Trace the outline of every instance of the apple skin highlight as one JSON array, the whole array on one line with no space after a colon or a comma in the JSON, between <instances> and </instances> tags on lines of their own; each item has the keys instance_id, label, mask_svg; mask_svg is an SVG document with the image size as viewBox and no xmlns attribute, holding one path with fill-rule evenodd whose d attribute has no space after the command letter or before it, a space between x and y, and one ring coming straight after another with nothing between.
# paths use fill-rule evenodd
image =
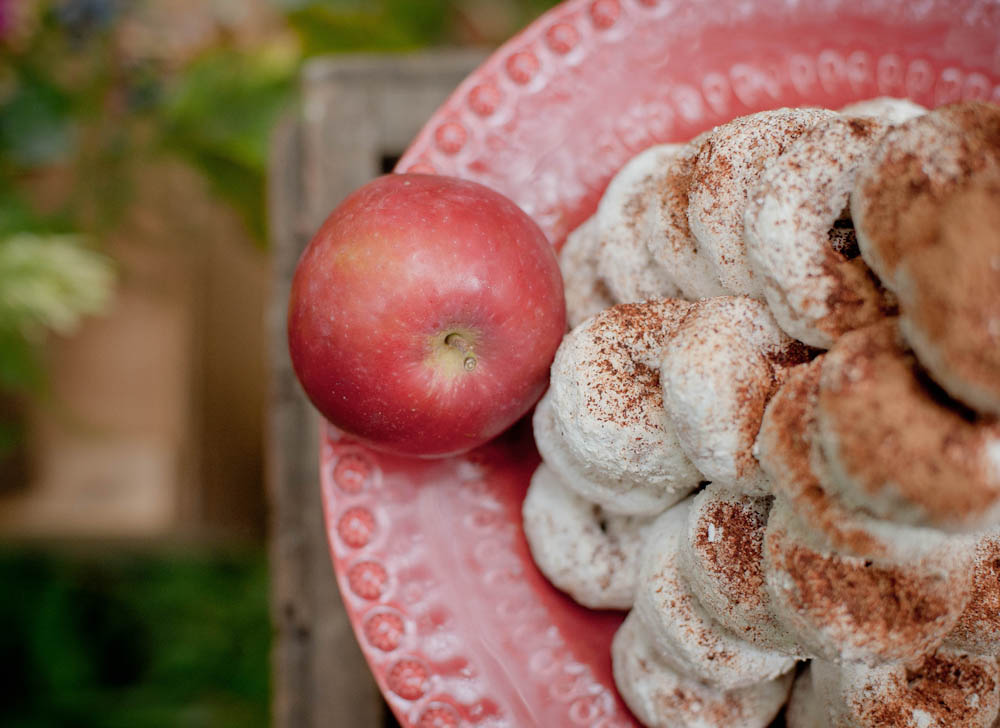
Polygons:
<instances>
[{"instance_id":1,"label":"apple skin highlight","mask_svg":"<svg viewBox=\"0 0 1000 728\"><path fill-rule=\"evenodd\" d=\"M294 276L288 310L288 344L294 370L311 402L332 424L382 451L428 457L453 455L474 448L504 431L530 409L547 387L549 367L566 329L563 284L554 250L537 225L510 199L474 182L433 175L395 174L378 178L349 195L328 218L303 252Z\"/></svg>"}]
</instances>

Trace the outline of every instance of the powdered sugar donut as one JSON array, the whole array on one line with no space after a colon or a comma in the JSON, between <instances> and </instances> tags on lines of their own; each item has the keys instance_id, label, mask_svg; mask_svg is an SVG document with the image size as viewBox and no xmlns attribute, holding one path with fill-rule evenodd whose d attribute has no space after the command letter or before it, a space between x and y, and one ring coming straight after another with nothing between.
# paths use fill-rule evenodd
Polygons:
<instances>
[{"instance_id":1,"label":"powdered sugar donut","mask_svg":"<svg viewBox=\"0 0 1000 728\"><path fill-rule=\"evenodd\" d=\"M722 286L709 259L700 252L698 244L690 230L687 215L694 158L707 133L678 148L677 153L657 177L652 198L646 209L647 246L651 254L668 272L684 297L691 300L715 296L725 295L726 291Z\"/></svg>"},{"instance_id":2,"label":"powdered sugar donut","mask_svg":"<svg viewBox=\"0 0 1000 728\"><path fill-rule=\"evenodd\" d=\"M743 217L749 192L757 183L760 173L791 141L823 119L832 116L835 112L817 109L779 109L744 116L715 128L701 145L694 159L688 211L690 229L702 251L712 263L721 284L730 293L762 297L762 289L748 263L743 238Z\"/></svg>"},{"instance_id":3,"label":"powdered sugar donut","mask_svg":"<svg viewBox=\"0 0 1000 728\"><path fill-rule=\"evenodd\" d=\"M849 116L873 118L888 124L899 124L927 113L926 108L908 99L889 97L878 97L855 102L840 109L840 113Z\"/></svg>"},{"instance_id":4,"label":"powdered sugar donut","mask_svg":"<svg viewBox=\"0 0 1000 728\"><path fill-rule=\"evenodd\" d=\"M767 493L763 476L751 451L766 403L776 387L783 369L809 358L808 349L782 333L764 303L745 297L718 297L695 302L665 349L660 367L660 377L664 404L674 424L681 447L705 478L745 492Z\"/></svg>"},{"instance_id":5,"label":"powdered sugar donut","mask_svg":"<svg viewBox=\"0 0 1000 728\"><path fill-rule=\"evenodd\" d=\"M652 518L611 516L569 490L550 467L543 462L534 473L522 507L524 532L535 563L549 581L580 604L595 609L626 609L631 607L634 596L639 556L646 528L652 523Z\"/></svg>"},{"instance_id":6,"label":"powdered sugar donut","mask_svg":"<svg viewBox=\"0 0 1000 728\"><path fill-rule=\"evenodd\" d=\"M754 449L776 497L785 502L819 542L831 550L876 562L893 562L901 553L907 561L923 554L951 554L948 560L938 565L950 565L948 575L960 584L966 584L972 561L972 541L956 540L953 536L934 529L912 526L874 518L864 510L852 509L826 491L826 485L831 479L816 443L816 406L824 356L788 371L784 382L769 402Z\"/></svg>"},{"instance_id":7,"label":"powdered sugar donut","mask_svg":"<svg viewBox=\"0 0 1000 728\"><path fill-rule=\"evenodd\" d=\"M948 404L922 376L899 334L894 318L845 335L824 358L817 407L817 439L832 479L825 486L848 505L865 509L879 517L912 524L926 524L953 530L969 530L1000 523L1000 422L968 418L968 414ZM956 487L941 487L944 482Z\"/></svg>"},{"instance_id":8,"label":"powdered sugar donut","mask_svg":"<svg viewBox=\"0 0 1000 728\"><path fill-rule=\"evenodd\" d=\"M973 566L971 599L946 641L950 647L980 654L995 655L1000 654L1000 529L995 529L977 537Z\"/></svg>"},{"instance_id":9,"label":"powdered sugar donut","mask_svg":"<svg viewBox=\"0 0 1000 728\"><path fill-rule=\"evenodd\" d=\"M948 393L980 412L1000 415L1000 175L989 177L983 176L942 203L933 240L917 255L907 255L901 260L896 278L896 289L900 306L900 329L920 362Z\"/></svg>"},{"instance_id":10,"label":"powdered sugar donut","mask_svg":"<svg viewBox=\"0 0 1000 728\"><path fill-rule=\"evenodd\" d=\"M830 722L825 706L817 694L814 686L811 665L808 665L799 673L794 682L785 713L785 723L787 728L829 728Z\"/></svg>"},{"instance_id":11,"label":"powdered sugar donut","mask_svg":"<svg viewBox=\"0 0 1000 728\"><path fill-rule=\"evenodd\" d=\"M693 498L687 529L681 552L682 571L693 594L708 614L735 635L757 646L795 656L802 654L802 650L779 624L772 613L769 593L766 588L763 570L763 541L767 518L773 498L742 495L713 482Z\"/></svg>"},{"instance_id":12,"label":"powdered sugar donut","mask_svg":"<svg viewBox=\"0 0 1000 728\"><path fill-rule=\"evenodd\" d=\"M662 660L654 648L636 616L628 615L612 641L612 662L614 679L624 701L643 725L652 728L763 728L771 724L787 697L792 678L792 672L777 678L730 691L722 691L678 673Z\"/></svg>"},{"instance_id":13,"label":"powdered sugar donut","mask_svg":"<svg viewBox=\"0 0 1000 728\"><path fill-rule=\"evenodd\" d=\"M620 304L598 314L567 334L557 352L552 367L549 394L553 424L552 451L568 465L550 462L573 490L612 513L627 514L649 513L650 499L643 497L640 504L632 502L630 494L653 494L660 503L660 510L698 485L702 477L683 452L663 405L658 369L664 347L691 305L680 300L665 299L636 304ZM551 461L539 434L535 434L544 459Z\"/></svg>"},{"instance_id":14,"label":"powdered sugar donut","mask_svg":"<svg viewBox=\"0 0 1000 728\"><path fill-rule=\"evenodd\" d=\"M670 492L662 488L653 487L637 478L626 483L616 479L608 479L605 474L586 460L582 460L570 449L564 432L553 414L551 388L537 404L533 417L533 432L537 448L544 462L557 473L562 483L569 489L609 514L646 515L654 516L687 496L688 490Z\"/></svg>"},{"instance_id":15,"label":"powdered sugar donut","mask_svg":"<svg viewBox=\"0 0 1000 728\"><path fill-rule=\"evenodd\" d=\"M776 320L786 333L814 347L829 348L842 333L864 326L885 316L891 308L885 294L861 258L846 255L831 246L831 235L845 210L859 170L887 127L874 120L840 116L825 118L790 143L785 151L762 172L759 184L751 191L745 211L745 241L748 258Z\"/></svg>"},{"instance_id":16,"label":"powdered sugar donut","mask_svg":"<svg viewBox=\"0 0 1000 728\"><path fill-rule=\"evenodd\" d=\"M969 550L966 545L938 541L939 549L913 540L899 543L886 559L872 559L835 551L824 541L822 535L802 522L783 499L777 498L770 512L764 540L764 573L775 617L811 655L833 661L853 661L871 664L914 659L938 647L960 618L970 597Z\"/></svg>"},{"instance_id":17,"label":"powdered sugar donut","mask_svg":"<svg viewBox=\"0 0 1000 728\"><path fill-rule=\"evenodd\" d=\"M566 302L567 322L570 328L576 327L586 319L615 303L603 279L598 275L596 256L601 241L598 232L595 216L592 216L569 234L558 256L560 269L563 277Z\"/></svg>"},{"instance_id":18,"label":"powdered sugar donut","mask_svg":"<svg viewBox=\"0 0 1000 728\"><path fill-rule=\"evenodd\" d=\"M666 144L648 148L627 162L612 179L602 195L596 214L596 225L600 241L597 253L597 269L600 276L606 283L613 298L619 302L636 302L650 299L676 296L679 292L669 272L653 258L646 244L646 211L653 199L657 180L683 146Z\"/></svg>"},{"instance_id":19,"label":"powdered sugar donut","mask_svg":"<svg viewBox=\"0 0 1000 728\"><path fill-rule=\"evenodd\" d=\"M952 629L967 606L971 590L972 550L965 539L956 539L941 532L874 519L862 511L849 509L822 488L828 478L814 452L815 410L823 359L789 370L785 383L773 396L765 412L755 450L777 496L765 531L764 570L775 616L811 653L832 660L862 660L873 663L915 657L937 646Z\"/></svg>"},{"instance_id":20,"label":"powdered sugar donut","mask_svg":"<svg viewBox=\"0 0 1000 728\"><path fill-rule=\"evenodd\" d=\"M850 205L861 255L888 288L895 291L897 287L897 269L902 258L927 246L934 233L942 199L985 171L995 173L1000 167L1000 106L971 101L940 108L891 128L883 137L869 163L859 172Z\"/></svg>"},{"instance_id":21,"label":"powdered sugar donut","mask_svg":"<svg viewBox=\"0 0 1000 728\"><path fill-rule=\"evenodd\" d=\"M784 382L768 403L754 447L754 451L775 495L787 501L800 518L822 534L831 547L859 555L886 556L892 549L893 535L876 533L870 519L849 510L826 493L813 466L812 458L815 421L815 404L818 393L823 357L787 370Z\"/></svg>"},{"instance_id":22,"label":"powdered sugar donut","mask_svg":"<svg viewBox=\"0 0 1000 728\"><path fill-rule=\"evenodd\" d=\"M772 679L791 670L795 663L795 658L776 652L759 648L737 637L711 618L695 597L682 571L680 553L688 532L690 501L684 501L662 514L649 531L641 554L637 588L633 612L648 632L650 641L665 663L679 673L690 676L720 689L729 690Z\"/></svg>"},{"instance_id":23,"label":"powdered sugar donut","mask_svg":"<svg viewBox=\"0 0 1000 728\"><path fill-rule=\"evenodd\" d=\"M814 685L831 718L831 725L846 728L958 728L991 728L1000 710L1000 668L995 657L978 656L941 648L908 664L896 664L871 667L859 664L836 665L818 659L812 665Z\"/></svg>"}]
</instances>

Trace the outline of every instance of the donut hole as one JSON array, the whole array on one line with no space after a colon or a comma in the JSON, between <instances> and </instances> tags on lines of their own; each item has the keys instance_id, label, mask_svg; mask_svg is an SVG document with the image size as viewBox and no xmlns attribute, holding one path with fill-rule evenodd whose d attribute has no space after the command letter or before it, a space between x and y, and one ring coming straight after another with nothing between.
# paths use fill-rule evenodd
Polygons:
<instances>
[{"instance_id":1,"label":"donut hole","mask_svg":"<svg viewBox=\"0 0 1000 728\"><path fill-rule=\"evenodd\" d=\"M853 222L848 205L842 211L829 230L828 235L831 248L846 260L851 260L860 256L860 251Z\"/></svg>"},{"instance_id":2,"label":"donut hole","mask_svg":"<svg viewBox=\"0 0 1000 728\"><path fill-rule=\"evenodd\" d=\"M592 516L594 521L602 533L603 534L607 534L609 525L607 516L601 507L596 504L592 506Z\"/></svg>"}]
</instances>

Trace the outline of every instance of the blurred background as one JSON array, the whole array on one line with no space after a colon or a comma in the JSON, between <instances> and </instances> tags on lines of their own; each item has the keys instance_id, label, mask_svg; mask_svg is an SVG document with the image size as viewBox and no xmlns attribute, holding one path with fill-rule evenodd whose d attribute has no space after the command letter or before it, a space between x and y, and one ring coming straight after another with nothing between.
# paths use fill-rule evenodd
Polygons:
<instances>
[{"instance_id":1,"label":"blurred background","mask_svg":"<svg viewBox=\"0 0 1000 728\"><path fill-rule=\"evenodd\" d=\"M264 312L270 280L265 197L269 138L279 118L295 107L299 69L313 56L359 52L397 53L456 47L494 48L554 4L554 0L0 0L0 726L267 726L270 716L268 516L264 485L266 375Z\"/></svg>"}]
</instances>

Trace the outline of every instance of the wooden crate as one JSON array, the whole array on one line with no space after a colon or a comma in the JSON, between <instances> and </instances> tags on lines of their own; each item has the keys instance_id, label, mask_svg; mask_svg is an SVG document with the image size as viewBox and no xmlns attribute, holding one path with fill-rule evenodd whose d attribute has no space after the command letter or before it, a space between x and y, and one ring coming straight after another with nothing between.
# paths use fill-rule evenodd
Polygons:
<instances>
[{"instance_id":1,"label":"wooden crate","mask_svg":"<svg viewBox=\"0 0 1000 728\"><path fill-rule=\"evenodd\" d=\"M270 507L270 539L272 583L274 725L278 728L374 727L394 724L379 694L355 640L336 587L322 521L318 471L318 419L295 380L287 354L285 316L290 283L298 257L310 237L332 209L348 193L389 168L441 102L484 57L480 52L455 51L413 56L343 56L315 61L303 70L300 110L277 130L273 141L269 196L273 267L268 327L270 366L267 472Z\"/></svg>"}]
</instances>

